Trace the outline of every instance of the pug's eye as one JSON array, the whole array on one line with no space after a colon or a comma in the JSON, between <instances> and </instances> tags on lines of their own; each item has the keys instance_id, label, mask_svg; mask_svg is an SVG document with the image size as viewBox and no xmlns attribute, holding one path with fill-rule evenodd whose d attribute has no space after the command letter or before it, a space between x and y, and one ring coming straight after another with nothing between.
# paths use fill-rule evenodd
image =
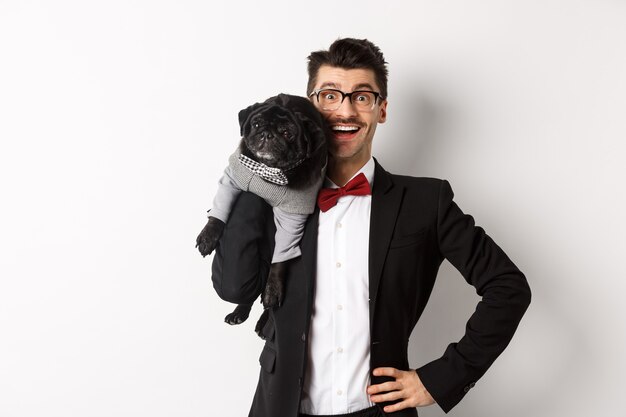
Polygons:
<instances>
[{"instance_id":1,"label":"pug's eye","mask_svg":"<svg viewBox=\"0 0 626 417\"><path fill-rule=\"evenodd\" d=\"M290 140L292 139L290 135L288 130L284 129L278 132L285 138L285 139Z\"/></svg>"},{"instance_id":2,"label":"pug's eye","mask_svg":"<svg viewBox=\"0 0 626 417\"><path fill-rule=\"evenodd\" d=\"M259 126L260 126L258 122L255 122L251 125L255 128L259 128Z\"/></svg>"}]
</instances>

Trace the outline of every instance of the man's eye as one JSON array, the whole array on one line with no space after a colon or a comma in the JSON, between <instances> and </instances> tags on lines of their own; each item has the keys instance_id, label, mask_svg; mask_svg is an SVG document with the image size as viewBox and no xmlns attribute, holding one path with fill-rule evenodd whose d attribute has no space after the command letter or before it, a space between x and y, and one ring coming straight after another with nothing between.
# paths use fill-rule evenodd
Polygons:
<instances>
[{"instance_id":1,"label":"man's eye","mask_svg":"<svg viewBox=\"0 0 626 417\"><path fill-rule=\"evenodd\" d=\"M367 99L368 99L366 95L359 95L356 97L357 101L367 101Z\"/></svg>"},{"instance_id":2,"label":"man's eye","mask_svg":"<svg viewBox=\"0 0 626 417\"><path fill-rule=\"evenodd\" d=\"M336 98L334 93L328 93L324 95L323 98L327 100L334 100Z\"/></svg>"}]
</instances>

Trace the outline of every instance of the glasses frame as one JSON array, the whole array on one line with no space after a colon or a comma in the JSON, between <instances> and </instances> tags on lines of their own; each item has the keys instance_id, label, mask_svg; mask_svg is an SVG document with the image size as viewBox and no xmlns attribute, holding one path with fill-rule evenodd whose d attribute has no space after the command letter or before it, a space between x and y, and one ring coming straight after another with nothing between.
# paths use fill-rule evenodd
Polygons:
<instances>
[{"instance_id":1,"label":"glasses frame","mask_svg":"<svg viewBox=\"0 0 626 417\"><path fill-rule=\"evenodd\" d=\"M328 111L334 111L340 108L342 104L346 97L349 97L350 102L354 107L355 109L359 109L352 100L352 95L360 93L369 93L374 94L375 98L370 108L365 111L372 111L378 102L378 99L384 100L385 98L378 92L373 91L369 90L356 90L349 93L346 93L340 90L335 89L331 88L321 88L316 90L309 94L309 97L316 96L317 103L320 104L319 98L319 94L323 91L331 91L336 93L341 94L342 98L337 107L333 109L322 109Z\"/></svg>"}]
</instances>

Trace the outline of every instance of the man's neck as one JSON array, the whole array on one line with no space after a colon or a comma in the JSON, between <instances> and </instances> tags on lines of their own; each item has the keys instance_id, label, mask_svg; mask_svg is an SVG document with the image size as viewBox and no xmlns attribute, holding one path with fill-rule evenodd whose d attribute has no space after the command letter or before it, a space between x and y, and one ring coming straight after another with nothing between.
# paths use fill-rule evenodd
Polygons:
<instances>
[{"instance_id":1,"label":"man's neck","mask_svg":"<svg viewBox=\"0 0 626 417\"><path fill-rule=\"evenodd\" d=\"M333 183L341 187L345 185L369 160L371 156L369 156L364 160L356 160L336 159L331 156L329 158L329 164L327 172L327 176Z\"/></svg>"}]
</instances>

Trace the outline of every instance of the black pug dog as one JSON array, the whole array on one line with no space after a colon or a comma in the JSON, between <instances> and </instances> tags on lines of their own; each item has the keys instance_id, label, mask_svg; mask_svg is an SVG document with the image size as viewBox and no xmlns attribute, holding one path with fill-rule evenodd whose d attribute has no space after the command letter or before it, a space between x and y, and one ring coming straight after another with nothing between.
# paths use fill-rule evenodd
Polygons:
<instances>
[{"instance_id":1,"label":"black pug dog","mask_svg":"<svg viewBox=\"0 0 626 417\"><path fill-rule=\"evenodd\" d=\"M280 208L286 198L282 199L280 203L265 196L261 191L271 180L273 184L268 187L286 187L285 192L301 202L301 196L306 196L307 213L313 213L315 198L324 178L327 160L327 148L328 128L319 112L307 98L284 94L280 94L260 103L256 103L239 112L239 121L242 138L239 145L238 153L265 167L274 175L276 168L282 175L278 174L285 185L275 185L274 179L255 178L258 186L241 190L255 192L266 200L270 205ZM290 260L272 263L261 298L264 306L264 311L254 330L263 338L261 331L267 319L268 308L280 306L284 298L284 283L287 266ZM196 240L196 246L204 258L217 247L225 226L224 222L209 215L208 221ZM252 304L239 304L234 311L225 317L225 321L230 324L238 324L247 320ZM241 163L251 170L256 168L240 160L244 157L239 156L239 160L230 164ZM245 169L238 165L237 170Z\"/></svg>"}]
</instances>

